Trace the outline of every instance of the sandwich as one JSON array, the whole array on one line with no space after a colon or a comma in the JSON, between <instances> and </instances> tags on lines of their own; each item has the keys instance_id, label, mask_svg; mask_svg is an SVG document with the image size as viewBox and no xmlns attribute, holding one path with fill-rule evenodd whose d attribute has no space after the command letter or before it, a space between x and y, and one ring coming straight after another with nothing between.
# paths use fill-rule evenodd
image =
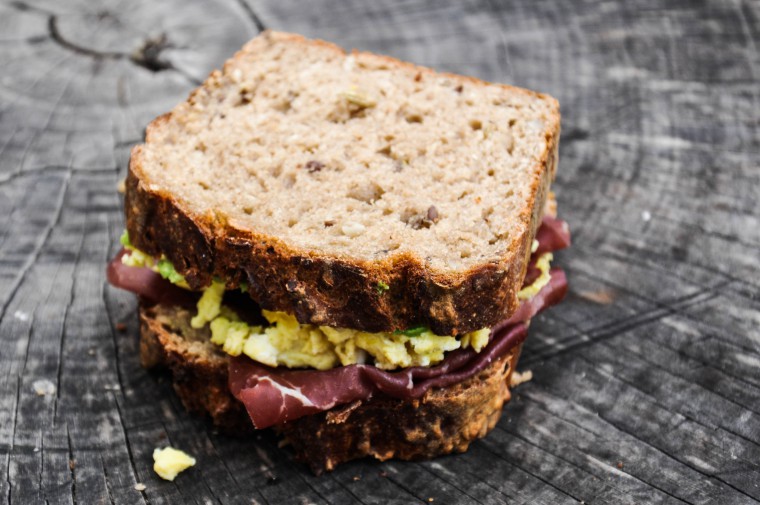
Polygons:
<instances>
[{"instance_id":1,"label":"sandwich","mask_svg":"<svg viewBox=\"0 0 760 505\"><path fill-rule=\"evenodd\" d=\"M558 218L550 185L555 176L560 126L558 103L553 98L531 91L432 70L369 53L345 51L329 43L269 30L248 43L179 105L147 126L145 142L133 148L126 182L124 247L108 266L108 281L139 296L141 364L171 370L174 388L188 410L206 415L224 431L241 435L273 427L292 447L296 457L318 474L357 457L424 459L463 450L494 427L509 396L510 383L532 317L562 299L568 286L562 269L551 266L553 252L570 244L567 224Z\"/></svg>"}]
</instances>

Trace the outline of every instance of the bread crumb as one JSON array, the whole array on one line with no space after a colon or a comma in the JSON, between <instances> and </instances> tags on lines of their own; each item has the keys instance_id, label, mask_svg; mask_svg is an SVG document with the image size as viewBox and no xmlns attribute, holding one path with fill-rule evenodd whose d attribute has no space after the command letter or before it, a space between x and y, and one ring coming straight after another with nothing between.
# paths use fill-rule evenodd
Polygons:
<instances>
[{"instance_id":1,"label":"bread crumb","mask_svg":"<svg viewBox=\"0 0 760 505\"><path fill-rule=\"evenodd\" d=\"M648 211L646 210L641 213L641 217L644 222L647 222L651 220L651 213Z\"/></svg>"},{"instance_id":2,"label":"bread crumb","mask_svg":"<svg viewBox=\"0 0 760 505\"><path fill-rule=\"evenodd\" d=\"M117 184L117 192L123 195L126 191L126 179L121 179Z\"/></svg>"},{"instance_id":3,"label":"bread crumb","mask_svg":"<svg viewBox=\"0 0 760 505\"><path fill-rule=\"evenodd\" d=\"M115 325L115 329L120 332L122 332L126 330L127 329L127 325L125 323L121 322L120 322Z\"/></svg>"},{"instance_id":4,"label":"bread crumb","mask_svg":"<svg viewBox=\"0 0 760 505\"><path fill-rule=\"evenodd\" d=\"M55 394L56 390L56 386L50 381L46 379L41 379L33 382L32 387L35 393L39 396L44 396L51 395Z\"/></svg>"},{"instance_id":5,"label":"bread crumb","mask_svg":"<svg viewBox=\"0 0 760 505\"><path fill-rule=\"evenodd\" d=\"M617 468L620 469L624 468L622 467L624 466L622 461L619 461L617 464Z\"/></svg>"},{"instance_id":6,"label":"bread crumb","mask_svg":"<svg viewBox=\"0 0 760 505\"><path fill-rule=\"evenodd\" d=\"M581 291L577 293L580 297L598 304L605 305L609 305L615 300L616 292L610 289L605 288L595 291Z\"/></svg>"},{"instance_id":7,"label":"bread crumb","mask_svg":"<svg viewBox=\"0 0 760 505\"><path fill-rule=\"evenodd\" d=\"M510 382L510 387L515 387L521 384L529 381L533 379L533 374L531 370L528 370L522 373L515 370L512 374Z\"/></svg>"},{"instance_id":8,"label":"bread crumb","mask_svg":"<svg viewBox=\"0 0 760 505\"><path fill-rule=\"evenodd\" d=\"M146 490L146 485L142 483L137 483L134 485L134 489L137 491L142 492Z\"/></svg>"}]
</instances>

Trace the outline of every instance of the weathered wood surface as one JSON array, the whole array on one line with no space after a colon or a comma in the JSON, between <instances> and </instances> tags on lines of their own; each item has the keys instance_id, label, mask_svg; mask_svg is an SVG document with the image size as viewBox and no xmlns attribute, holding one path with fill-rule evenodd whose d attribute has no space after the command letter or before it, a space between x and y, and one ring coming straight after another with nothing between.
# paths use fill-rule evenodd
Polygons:
<instances>
[{"instance_id":1,"label":"weathered wood surface","mask_svg":"<svg viewBox=\"0 0 760 505\"><path fill-rule=\"evenodd\" d=\"M241 0L143 2L28 0L0 3L0 413L0 494L7 503L429 503L690 503L760 503L760 102L760 3L751 1L474 1L400 2ZM204 421L186 415L165 379L139 368L134 298L105 284L104 268L123 225L117 182L124 175L130 146L140 141L146 122L172 105L265 25L333 40L344 46L378 51L438 68L521 85L554 94L563 106L563 133L557 189L562 215L573 225L574 247L558 256L572 283L567 302L534 322L521 366L534 372L534 380L520 387L495 431L465 454L421 463L357 461L319 479L295 463L270 433L245 442L217 435ZM162 481L151 471L153 448L169 442L196 455L199 464L172 483Z\"/></svg>"}]
</instances>

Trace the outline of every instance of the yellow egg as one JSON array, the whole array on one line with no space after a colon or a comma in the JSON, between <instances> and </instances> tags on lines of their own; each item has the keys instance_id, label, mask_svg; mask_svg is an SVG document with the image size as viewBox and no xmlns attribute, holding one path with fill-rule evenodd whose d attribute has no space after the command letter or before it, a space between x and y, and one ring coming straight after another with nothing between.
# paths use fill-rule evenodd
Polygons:
<instances>
[{"instance_id":1,"label":"yellow egg","mask_svg":"<svg viewBox=\"0 0 760 505\"><path fill-rule=\"evenodd\" d=\"M472 348L478 353L489 343L490 329L484 328L457 337L436 335L427 329L414 328L405 332L387 332L371 333L350 329L300 324L294 316L283 312L261 310L270 325L266 327L247 325L231 308L221 305L227 283L216 279L203 293L197 305L198 312L190 324L195 328L210 327L211 342L221 347L223 351L233 356L244 354L261 363L275 367L328 369L338 366L372 361L378 368L393 369L414 366L432 366L442 361L446 353L459 348ZM131 246L126 236L122 241L131 254L123 256L123 262L128 265L152 268L157 271L163 267L162 275L177 285L187 287L184 279L164 257L157 261ZM541 274L535 281L518 292L518 299L522 301L536 295L550 280L550 263L554 256L550 253L544 253L535 262ZM533 252L538 245L534 240Z\"/></svg>"},{"instance_id":2,"label":"yellow egg","mask_svg":"<svg viewBox=\"0 0 760 505\"><path fill-rule=\"evenodd\" d=\"M155 449L153 453L154 465L154 471L163 479L173 481L179 473L196 464L196 460L184 452L171 447L167 447L163 449Z\"/></svg>"}]
</instances>

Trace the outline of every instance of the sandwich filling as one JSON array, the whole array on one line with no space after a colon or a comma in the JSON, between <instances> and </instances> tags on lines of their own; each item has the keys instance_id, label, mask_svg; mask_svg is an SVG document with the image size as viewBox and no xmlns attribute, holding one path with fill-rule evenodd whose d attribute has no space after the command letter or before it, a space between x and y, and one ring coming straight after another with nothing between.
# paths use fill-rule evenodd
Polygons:
<instances>
[{"instance_id":1,"label":"sandwich filling","mask_svg":"<svg viewBox=\"0 0 760 505\"><path fill-rule=\"evenodd\" d=\"M153 258L134 248L125 234L122 238L123 249L109 265L108 276L112 284L134 292L152 303L196 306L197 311L191 322L192 328L207 329L212 343L231 356L229 384L232 394L244 403L256 428L263 428L366 398L378 393L403 398L420 398L430 387L442 387L459 382L473 375L525 339L527 323L539 311L562 300L566 290L566 280L562 270L550 268L552 252L568 246L570 239L566 222L547 216L538 231L523 286L517 295L521 305L510 318L493 328L485 328L456 337L436 335L423 326L402 331L373 333L350 329L302 324L287 313L261 310L245 295L240 296L246 287L230 292L222 280L216 280L200 294L188 291L184 279L166 258Z\"/></svg>"}]
</instances>

